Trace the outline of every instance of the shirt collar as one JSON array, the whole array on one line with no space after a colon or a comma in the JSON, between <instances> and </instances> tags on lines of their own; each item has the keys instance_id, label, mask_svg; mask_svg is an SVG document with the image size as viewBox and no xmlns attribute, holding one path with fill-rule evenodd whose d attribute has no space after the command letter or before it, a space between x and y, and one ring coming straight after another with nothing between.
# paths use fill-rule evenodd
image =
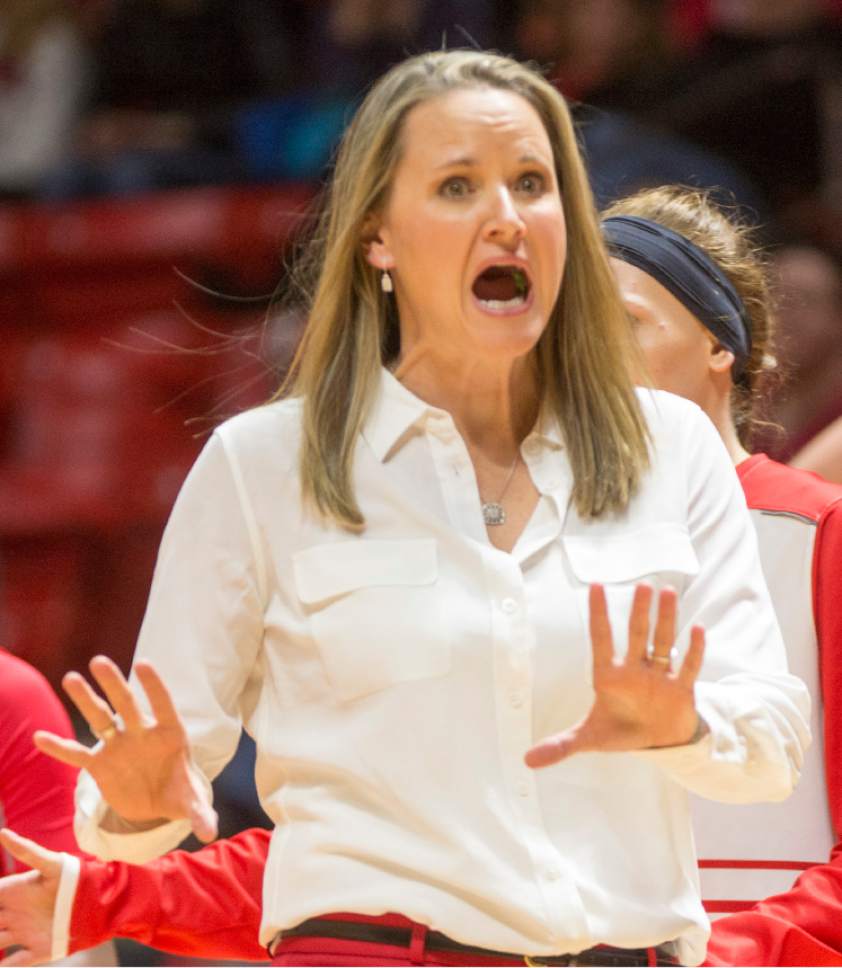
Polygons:
<instances>
[{"instance_id":1,"label":"shirt collar","mask_svg":"<svg viewBox=\"0 0 842 968\"><path fill-rule=\"evenodd\" d=\"M420 423L429 413L445 413L421 400L405 387L385 368L381 368L380 382L375 399L363 424L362 434L378 459L383 462L395 445L406 433L409 428Z\"/></svg>"},{"instance_id":2,"label":"shirt collar","mask_svg":"<svg viewBox=\"0 0 842 968\"><path fill-rule=\"evenodd\" d=\"M395 446L412 426L421 426L428 417L435 416L451 419L448 413L425 402L413 394L384 367L380 372L380 381L376 396L362 429L362 434L378 459L383 462ZM535 452L548 447L555 450L563 449L564 445L562 430L556 417L544 410L527 438Z\"/></svg>"}]
</instances>

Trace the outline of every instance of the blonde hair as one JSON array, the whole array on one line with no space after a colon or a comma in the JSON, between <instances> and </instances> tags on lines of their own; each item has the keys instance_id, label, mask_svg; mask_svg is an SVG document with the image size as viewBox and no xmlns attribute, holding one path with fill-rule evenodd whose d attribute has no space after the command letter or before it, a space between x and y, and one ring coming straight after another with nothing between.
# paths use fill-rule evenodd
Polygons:
<instances>
[{"instance_id":1,"label":"blonde hair","mask_svg":"<svg viewBox=\"0 0 842 968\"><path fill-rule=\"evenodd\" d=\"M384 206L402 149L401 133L406 116L414 106L450 91L468 87L491 87L518 93L537 111L549 136L562 195L567 229L568 253L561 294L536 348L543 407L560 420L574 477L573 502L583 517L596 517L626 506L649 462L648 435L627 365L634 346L605 253L595 209L567 108L558 92L536 72L506 57L484 52L457 50L419 55L392 68L370 91L346 132L338 152L333 179L323 199L322 212L297 277L309 313L306 330L280 395L290 390L303 402L303 438L300 458L303 498L342 526L359 528L365 524L352 487L352 463L358 436L379 379L380 366L396 357L399 345L398 319L380 289L378 273L364 259L365 218Z\"/></svg>"},{"instance_id":2,"label":"blonde hair","mask_svg":"<svg viewBox=\"0 0 842 968\"><path fill-rule=\"evenodd\" d=\"M732 418L742 445L749 449L754 431L765 423L760 416L764 404L778 380L777 364L772 352L774 329L772 298L766 261L754 240L752 229L741 220L736 212L730 214L711 199L709 192L682 186L665 186L640 191L609 206L602 216L627 215L646 218L680 234L709 255L731 281L746 309L752 343L752 351L739 380L734 383L731 395Z\"/></svg>"}]
</instances>

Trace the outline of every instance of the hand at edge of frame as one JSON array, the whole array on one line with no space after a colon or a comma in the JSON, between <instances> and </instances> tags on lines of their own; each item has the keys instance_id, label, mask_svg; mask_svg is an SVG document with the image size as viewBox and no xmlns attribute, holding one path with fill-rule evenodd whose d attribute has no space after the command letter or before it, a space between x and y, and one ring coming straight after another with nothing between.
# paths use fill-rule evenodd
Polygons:
<instances>
[{"instance_id":1,"label":"hand at edge of frame","mask_svg":"<svg viewBox=\"0 0 842 968\"><path fill-rule=\"evenodd\" d=\"M51 960L53 919L62 866L61 855L7 829L0 832L0 846L31 870L0 878L0 949L17 948L0 961L0 968L16 968L27 965L41 965Z\"/></svg>"}]
</instances>

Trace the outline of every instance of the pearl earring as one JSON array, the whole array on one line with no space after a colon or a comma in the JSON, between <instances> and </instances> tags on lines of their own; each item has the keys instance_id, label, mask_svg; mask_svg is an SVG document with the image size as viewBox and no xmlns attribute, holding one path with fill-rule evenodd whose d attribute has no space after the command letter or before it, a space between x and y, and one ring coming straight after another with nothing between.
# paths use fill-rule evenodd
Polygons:
<instances>
[{"instance_id":1,"label":"pearl earring","mask_svg":"<svg viewBox=\"0 0 842 968\"><path fill-rule=\"evenodd\" d=\"M388 270L383 270L381 277L381 288L384 293L393 293L393 282Z\"/></svg>"}]
</instances>

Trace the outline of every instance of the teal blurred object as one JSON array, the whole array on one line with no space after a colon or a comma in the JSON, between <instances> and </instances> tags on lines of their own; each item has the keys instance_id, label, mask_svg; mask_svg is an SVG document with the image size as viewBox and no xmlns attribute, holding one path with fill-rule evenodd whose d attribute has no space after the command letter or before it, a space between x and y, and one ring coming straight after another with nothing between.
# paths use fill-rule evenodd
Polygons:
<instances>
[{"instance_id":1,"label":"teal blurred object","mask_svg":"<svg viewBox=\"0 0 842 968\"><path fill-rule=\"evenodd\" d=\"M233 124L235 141L248 175L257 180L308 180L318 178L329 161L352 110L351 103L343 99L327 98L310 95L299 95L276 100L253 103L237 112Z\"/></svg>"}]
</instances>

